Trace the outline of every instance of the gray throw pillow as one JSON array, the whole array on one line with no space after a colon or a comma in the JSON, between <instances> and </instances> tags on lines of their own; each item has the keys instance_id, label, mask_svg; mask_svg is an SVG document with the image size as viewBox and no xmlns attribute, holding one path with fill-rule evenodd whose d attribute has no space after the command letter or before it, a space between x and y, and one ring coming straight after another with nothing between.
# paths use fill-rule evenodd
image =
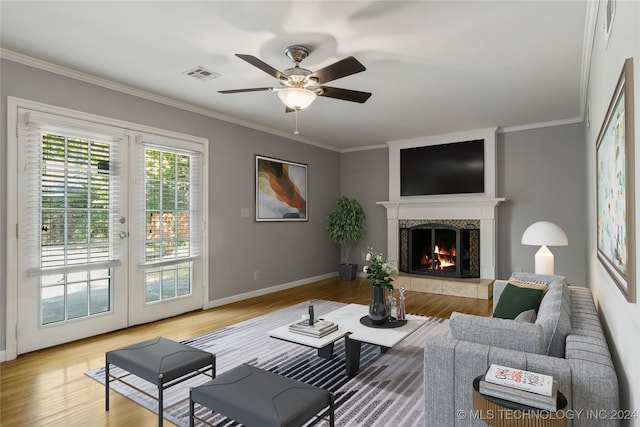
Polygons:
<instances>
[{"instance_id":1,"label":"gray throw pillow","mask_svg":"<svg viewBox=\"0 0 640 427\"><path fill-rule=\"evenodd\" d=\"M517 315L514 319L515 321L529 323L534 323L536 319L536 312L533 308L528 310L524 311Z\"/></svg>"},{"instance_id":2,"label":"gray throw pillow","mask_svg":"<svg viewBox=\"0 0 640 427\"><path fill-rule=\"evenodd\" d=\"M565 354L565 340L571 329L570 316L566 309L566 297L562 295L569 292L568 287L561 283L552 283L549 288L542 301L539 308L535 324L541 326L544 332L547 350L546 354L550 356L564 358Z\"/></svg>"}]
</instances>

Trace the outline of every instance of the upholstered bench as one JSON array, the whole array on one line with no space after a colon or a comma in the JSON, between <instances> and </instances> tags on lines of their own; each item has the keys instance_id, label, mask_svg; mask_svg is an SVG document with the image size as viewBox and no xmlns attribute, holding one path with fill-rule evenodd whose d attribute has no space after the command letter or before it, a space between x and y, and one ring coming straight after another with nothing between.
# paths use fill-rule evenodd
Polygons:
<instances>
[{"instance_id":1,"label":"upholstered bench","mask_svg":"<svg viewBox=\"0 0 640 427\"><path fill-rule=\"evenodd\" d=\"M194 426L195 421L207 422L194 414L196 403L249 427L288 427L301 426L315 417L312 426L328 415L330 426L334 427L334 396L327 390L248 365L243 364L217 377L211 381L190 390L190 427Z\"/></svg>"},{"instance_id":2,"label":"upholstered bench","mask_svg":"<svg viewBox=\"0 0 640 427\"><path fill-rule=\"evenodd\" d=\"M130 383L121 380L129 374L118 377L110 375L110 364L114 365L157 386L158 390L158 408L159 426L163 426L163 390L200 374L205 374L210 368L211 377L215 377L215 355L162 337L158 337L150 340L119 349L107 352L105 365L106 411L109 411L109 389L111 381L120 381L134 388Z\"/></svg>"}]
</instances>

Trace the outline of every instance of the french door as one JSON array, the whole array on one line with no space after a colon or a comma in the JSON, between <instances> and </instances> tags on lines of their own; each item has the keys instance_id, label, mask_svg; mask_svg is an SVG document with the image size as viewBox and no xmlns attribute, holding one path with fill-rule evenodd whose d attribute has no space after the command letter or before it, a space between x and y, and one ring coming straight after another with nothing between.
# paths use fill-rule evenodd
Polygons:
<instances>
[{"instance_id":1,"label":"french door","mask_svg":"<svg viewBox=\"0 0 640 427\"><path fill-rule=\"evenodd\" d=\"M202 144L26 109L18 109L17 188L17 252L16 256L17 300L16 350L19 354L126 327L171 316L202 307L205 270L201 255L204 230L201 216L203 193L203 161Z\"/></svg>"}]
</instances>

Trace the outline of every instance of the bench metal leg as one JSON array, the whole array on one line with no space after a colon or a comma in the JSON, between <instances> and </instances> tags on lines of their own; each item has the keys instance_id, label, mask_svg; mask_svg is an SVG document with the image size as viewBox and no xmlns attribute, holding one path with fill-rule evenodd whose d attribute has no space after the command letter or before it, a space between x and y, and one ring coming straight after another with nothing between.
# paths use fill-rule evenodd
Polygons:
<instances>
[{"instance_id":1,"label":"bench metal leg","mask_svg":"<svg viewBox=\"0 0 640 427\"><path fill-rule=\"evenodd\" d=\"M164 388L163 383L163 374L160 374L158 378L158 385L157 383L158 389L158 426L161 427L163 426L163 392Z\"/></svg>"},{"instance_id":2,"label":"bench metal leg","mask_svg":"<svg viewBox=\"0 0 640 427\"><path fill-rule=\"evenodd\" d=\"M109 362L106 362L105 367L105 411L109 411L109 388L110 384L109 367Z\"/></svg>"},{"instance_id":3,"label":"bench metal leg","mask_svg":"<svg viewBox=\"0 0 640 427\"><path fill-rule=\"evenodd\" d=\"M189 427L194 427L195 407L195 403L192 399L192 388L190 388L189 393Z\"/></svg>"},{"instance_id":4,"label":"bench metal leg","mask_svg":"<svg viewBox=\"0 0 640 427\"><path fill-rule=\"evenodd\" d=\"M330 427L335 427L335 401L333 393L330 393L330 408L329 421Z\"/></svg>"}]
</instances>

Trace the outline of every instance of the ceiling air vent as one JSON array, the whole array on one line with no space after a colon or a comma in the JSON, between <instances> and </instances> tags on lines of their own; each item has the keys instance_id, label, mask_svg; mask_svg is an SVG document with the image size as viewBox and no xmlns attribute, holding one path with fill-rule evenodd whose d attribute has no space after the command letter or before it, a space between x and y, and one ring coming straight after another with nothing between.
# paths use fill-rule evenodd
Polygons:
<instances>
[{"instance_id":1,"label":"ceiling air vent","mask_svg":"<svg viewBox=\"0 0 640 427\"><path fill-rule=\"evenodd\" d=\"M193 77L201 81L206 81L214 79L221 76L217 73L216 73L201 66L198 66L186 71L182 73L186 75Z\"/></svg>"}]
</instances>

